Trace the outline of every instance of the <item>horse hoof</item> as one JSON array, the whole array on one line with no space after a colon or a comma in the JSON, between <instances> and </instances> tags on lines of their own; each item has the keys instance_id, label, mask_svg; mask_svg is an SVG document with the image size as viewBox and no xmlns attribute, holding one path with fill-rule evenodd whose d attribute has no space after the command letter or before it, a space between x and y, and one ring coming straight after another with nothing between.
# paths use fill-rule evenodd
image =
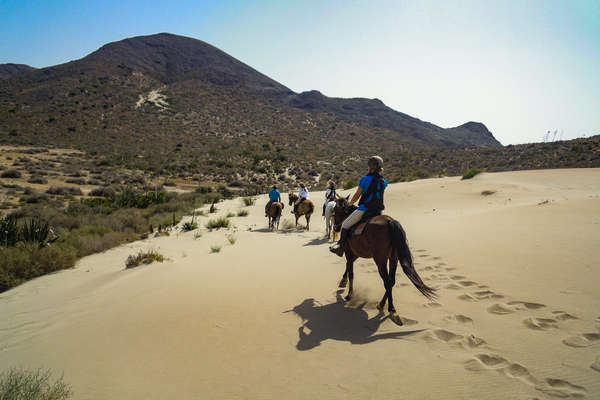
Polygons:
<instances>
[{"instance_id":1,"label":"horse hoof","mask_svg":"<svg viewBox=\"0 0 600 400\"><path fill-rule=\"evenodd\" d=\"M349 301L351 300L351 296L350 294L344 297L345 301Z\"/></svg>"},{"instance_id":2,"label":"horse hoof","mask_svg":"<svg viewBox=\"0 0 600 400\"><path fill-rule=\"evenodd\" d=\"M378 311L379 310L381 312L383 312L384 306L378 303L376 307Z\"/></svg>"},{"instance_id":3,"label":"horse hoof","mask_svg":"<svg viewBox=\"0 0 600 400\"><path fill-rule=\"evenodd\" d=\"M390 312L390 318L393 322L399 326L402 326L403 324L402 320L401 319L394 310L393 312Z\"/></svg>"}]
</instances>

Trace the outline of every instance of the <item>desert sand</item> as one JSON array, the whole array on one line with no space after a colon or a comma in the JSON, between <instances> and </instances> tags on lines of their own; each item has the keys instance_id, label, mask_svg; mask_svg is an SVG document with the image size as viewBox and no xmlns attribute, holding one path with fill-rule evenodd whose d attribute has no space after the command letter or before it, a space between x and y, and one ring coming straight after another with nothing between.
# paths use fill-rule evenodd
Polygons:
<instances>
[{"instance_id":1,"label":"desert sand","mask_svg":"<svg viewBox=\"0 0 600 400\"><path fill-rule=\"evenodd\" d=\"M263 212L266 196L260 196L247 217L232 217L234 229L209 231L203 226L212 215L200 218L201 229L133 243L79 260L76 268L38 278L0 295L0 371L13 366L50 368L72 385L76 399L505 399L600 398L600 169L572 169L481 174L467 181L452 177L393 184L386 191L386 213L398 219L406 231L418 271L428 284L439 289L437 302L430 302L414 288L399 269L393 300L405 325L398 326L374 307L384 290L372 260L357 260L355 272L355 298L344 305L337 287L345 261L328 252L320 210L323 192L311 193L318 206L309 231L268 232ZM168 257L168 261L126 270L123 263L130 253L152 248ZM244 208L240 198L219 203L217 216ZM220 253L210 254L210 246L222 246ZM284 220L293 218L286 204ZM233 234L236 242L231 245L226 236Z\"/></svg>"}]
</instances>

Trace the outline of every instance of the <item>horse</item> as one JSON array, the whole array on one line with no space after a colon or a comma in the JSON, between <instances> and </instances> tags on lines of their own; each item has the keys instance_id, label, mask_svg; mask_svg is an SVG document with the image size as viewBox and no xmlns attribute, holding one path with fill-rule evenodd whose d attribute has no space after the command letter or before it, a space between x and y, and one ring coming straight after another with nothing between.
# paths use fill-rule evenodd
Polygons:
<instances>
[{"instance_id":1,"label":"horse","mask_svg":"<svg viewBox=\"0 0 600 400\"><path fill-rule=\"evenodd\" d=\"M307 223L306 228L307 232L309 230L309 226L310 218L314 210L314 205L312 201L307 199L301 202L296 209L294 213L295 217L295 223L297 228L299 216L304 215ZM289 205L293 207L294 203L300 198L296 194L292 193L288 193L289 201Z\"/></svg>"},{"instance_id":2,"label":"horse","mask_svg":"<svg viewBox=\"0 0 600 400\"><path fill-rule=\"evenodd\" d=\"M337 232L332 229L334 224L334 210L336 205L335 201L327 201L325 207L326 234L327 238L330 239L333 233L332 241L337 241Z\"/></svg>"},{"instance_id":3,"label":"horse","mask_svg":"<svg viewBox=\"0 0 600 400\"><path fill-rule=\"evenodd\" d=\"M435 290L424 283L414 268L412 256L407 241L405 232L399 222L387 215L379 215L366 222L362 234L351 233L344 247L344 253L346 260L346 269L339 284L339 288L345 288L349 280L348 294L345 298L346 302L352 298L354 272L353 267L354 261L358 258L372 258L376 264L385 288L385 293L377 306L379 311L383 311L386 301L388 302L388 311L393 321L400 325L402 323L396 312L393 302L392 290L395 284L397 265L399 261L405 274L417 289L426 297L431 300L436 298ZM348 204L348 197L337 199L334 214L334 230L339 232L342 222L357 208ZM387 265L389 261L389 271Z\"/></svg>"},{"instance_id":4,"label":"horse","mask_svg":"<svg viewBox=\"0 0 600 400\"><path fill-rule=\"evenodd\" d=\"M270 230L278 230L279 226L279 223L283 208L283 204L279 202L272 202L269 207L268 214L268 221Z\"/></svg>"}]
</instances>

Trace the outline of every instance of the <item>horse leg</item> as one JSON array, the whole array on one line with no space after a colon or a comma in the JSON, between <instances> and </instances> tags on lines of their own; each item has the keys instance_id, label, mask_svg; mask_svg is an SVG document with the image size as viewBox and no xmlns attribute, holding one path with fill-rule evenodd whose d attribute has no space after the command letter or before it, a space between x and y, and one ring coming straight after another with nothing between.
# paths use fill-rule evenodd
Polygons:
<instances>
[{"instance_id":1,"label":"horse leg","mask_svg":"<svg viewBox=\"0 0 600 400\"><path fill-rule=\"evenodd\" d=\"M348 278L348 271L347 266L346 269L344 271L342 278L339 283L338 287L340 288L344 288L347 286Z\"/></svg>"},{"instance_id":2,"label":"horse leg","mask_svg":"<svg viewBox=\"0 0 600 400\"><path fill-rule=\"evenodd\" d=\"M311 215L307 214L305 216L307 223L307 225L306 230L309 231L309 228L310 216Z\"/></svg>"},{"instance_id":3,"label":"horse leg","mask_svg":"<svg viewBox=\"0 0 600 400\"><path fill-rule=\"evenodd\" d=\"M356 259L356 257L348 252L346 254L346 271L348 275L349 286L348 293L344 300L348 301L351 300L353 292L353 280L354 276L353 267L354 262Z\"/></svg>"},{"instance_id":4,"label":"horse leg","mask_svg":"<svg viewBox=\"0 0 600 400\"><path fill-rule=\"evenodd\" d=\"M390 287L389 295L388 300L389 300L388 305L388 311L391 315L397 313L393 304L393 288L395 284L396 276L396 271L398 263L398 259L395 249L390 256L389 261L389 271L388 275Z\"/></svg>"},{"instance_id":5,"label":"horse leg","mask_svg":"<svg viewBox=\"0 0 600 400\"><path fill-rule=\"evenodd\" d=\"M374 257L374 260L378 268L378 271L383 282L385 289L385 293L381 301L378 306L379 310L382 311L387 298L391 304L391 290L389 276L387 266L387 259L380 257Z\"/></svg>"}]
</instances>

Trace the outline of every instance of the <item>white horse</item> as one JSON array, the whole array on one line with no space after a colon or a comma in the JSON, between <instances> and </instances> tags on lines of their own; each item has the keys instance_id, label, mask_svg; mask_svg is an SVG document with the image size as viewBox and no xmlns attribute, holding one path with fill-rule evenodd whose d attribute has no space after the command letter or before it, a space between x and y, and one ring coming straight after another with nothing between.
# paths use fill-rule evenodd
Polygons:
<instances>
[{"instance_id":1,"label":"white horse","mask_svg":"<svg viewBox=\"0 0 600 400\"><path fill-rule=\"evenodd\" d=\"M333 241L336 241L337 237L337 233L333 230L334 218L334 213L336 202L334 201L330 201L326 203L325 210L326 232L327 238L331 238L331 234L333 231Z\"/></svg>"}]
</instances>

